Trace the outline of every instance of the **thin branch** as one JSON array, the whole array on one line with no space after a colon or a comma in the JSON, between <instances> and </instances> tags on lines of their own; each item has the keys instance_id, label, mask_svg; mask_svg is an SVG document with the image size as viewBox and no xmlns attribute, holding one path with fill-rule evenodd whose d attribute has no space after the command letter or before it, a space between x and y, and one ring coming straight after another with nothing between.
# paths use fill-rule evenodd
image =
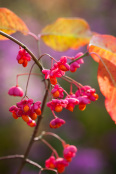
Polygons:
<instances>
[{"instance_id":1,"label":"thin branch","mask_svg":"<svg viewBox=\"0 0 116 174\"><path fill-rule=\"evenodd\" d=\"M47 132L43 131L42 135L50 135L56 138L60 141L61 141L62 145L66 144L66 143L61 137L56 134L51 132Z\"/></svg>"},{"instance_id":2,"label":"thin branch","mask_svg":"<svg viewBox=\"0 0 116 174\"><path fill-rule=\"evenodd\" d=\"M46 140L42 138L41 141L49 147L53 152L56 156L57 159L59 157L57 151L50 145L52 144L49 144Z\"/></svg>"},{"instance_id":3,"label":"thin branch","mask_svg":"<svg viewBox=\"0 0 116 174\"><path fill-rule=\"evenodd\" d=\"M39 39L40 38L33 33L32 32L28 32L28 35L32 36L34 38L38 41Z\"/></svg>"},{"instance_id":4,"label":"thin branch","mask_svg":"<svg viewBox=\"0 0 116 174\"><path fill-rule=\"evenodd\" d=\"M56 169L46 168L42 168L39 173L39 174L43 173L41 172L47 170L56 172L56 174L58 174L58 171Z\"/></svg>"},{"instance_id":5,"label":"thin branch","mask_svg":"<svg viewBox=\"0 0 116 174\"><path fill-rule=\"evenodd\" d=\"M45 106L48 94L48 93L50 86L50 82L48 79L48 88L46 90L43 100L41 110L41 114L42 112L41 116L39 116L37 121L36 126L34 130L29 143L25 153L24 156L23 160L22 161L18 171L17 174L20 174L25 164L25 161L27 157L34 142L34 139L38 131L41 120L43 116L43 113Z\"/></svg>"},{"instance_id":6,"label":"thin branch","mask_svg":"<svg viewBox=\"0 0 116 174\"><path fill-rule=\"evenodd\" d=\"M89 56L89 53L87 51L86 53L76 59L75 59L69 63L69 65L78 60L87 56Z\"/></svg>"},{"instance_id":7,"label":"thin branch","mask_svg":"<svg viewBox=\"0 0 116 174\"><path fill-rule=\"evenodd\" d=\"M29 73L26 86L25 95L26 97L27 93L27 90L28 86L31 73L33 68L35 64L36 63L34 63L31 68Z\"/></svg>"},{"instance_id":8,"label":"thin branch","mask_svg":"<svg viewBox=\"0 0 116 174\"><path fill-rule=\"evenodd\" d=\"M84 86L82 85L70 77L68 76L61 76L61 78L72 84L73 84L79 88Z\"/></svg>"},{"instance_id":9,"label":"thin branch","mask_svg":"<svg viewBox=\"0 0 116 174\"><path fill-rule=\"evenodd\" d=\"M40 76L43 77L43 75L39 73L30 73L32 74L28 73L25 73L21 74L17 74L16 79L16 85L18 85L18 80L19 76L28 75L29 77L29 74L32 75Z\"/></svg>"},{"instance_id":10,"label":"thin branch","mask_svg":"<svg viewBox=\"0 0 116 174\"><path fill-rule=\"evenodd\" d=\"M38 60L39 60L44 56L49 56L50 58L55 60L56 61L52 56L46 53L45 53L41 55Z\"/></svg>"},{"instance_id":11,"label":"thin branch","mask_svg":"<svg viewBox=\"0 0 116 174\"><path fill-rule=\"evenodd\" d=\"M17 155L12 155L0 157L0 160L15 159L18 158L20 159L23 159L24 157L24 155L20 155L16 154ZM37 163L29 159L24 160L28 163L37 167L40 169L42 169L42 166L41 166Z\"/></svg>"}]
</instances>

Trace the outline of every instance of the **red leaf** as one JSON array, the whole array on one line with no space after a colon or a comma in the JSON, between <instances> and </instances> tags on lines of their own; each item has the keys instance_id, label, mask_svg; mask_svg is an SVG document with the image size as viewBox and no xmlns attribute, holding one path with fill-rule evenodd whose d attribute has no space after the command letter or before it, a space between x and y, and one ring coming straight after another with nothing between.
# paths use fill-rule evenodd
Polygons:
<instances>
[{"instance_id":1,"label":"red leaf","mask_svg":"<svg viewBox=\"0 0 116 174\"><path fill-rule=\"evenodd\" d=\"M114 36L108 35L94 35L91 39L89 45L89 53L95 52L96 53L101 57L108 58L108 59L112 59L114 58L115 60L116 54L116 38ZM99 62L99 57L94 54L91 54L92 57L95 61Z\"/></svg>"},{"instance_id":2,"label":"red leaf","mask_svg":"<svg viewBox=\"0 0 116 174\"><path fill-rule=\"evenodd\" d=\"M106 109L110 115L112 119L112 120L116 122L116 38L112 36L108 35L95 35L91 40L89 46L89 52L92 56L95 61L99 62L98 72L98 76L97 76L100 89L101 93L105 96L105 105ZM92 53L94 54L91 54Z\"/></svg>"},{"instance_id":3,"label":"red leaf","mask_svg":"<svg viewBox=\"0 0 116 174\"><path fill-rule=\"evenodd\" d=\"M102 58L103 62L105 63L106 67L104 65L101 61L99 62L98 73L98 81L100 89L100 90L105 97L105 105L106 109L110 115L112 119L112 120L116 122L116 57L115 59L115 63L113 60L113 63L110 61L106 59ZM106 69L107 66L107 71Z\"/></svg>"}]
</instances>

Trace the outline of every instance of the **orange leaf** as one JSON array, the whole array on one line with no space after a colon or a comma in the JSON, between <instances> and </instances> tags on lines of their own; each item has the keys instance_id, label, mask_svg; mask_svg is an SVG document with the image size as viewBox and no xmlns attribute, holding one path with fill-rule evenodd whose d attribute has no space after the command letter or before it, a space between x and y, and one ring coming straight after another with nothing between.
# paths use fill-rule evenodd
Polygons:
<instances>
[{"instance_id":1,"label":"orange leaf","mask_svg":"<svg viewBox=\"0 0 116 174\"><path fill-rule=\"evenodd\" d=\"M18 31L22 32L24 34L28 34L29 31L27 27L23 21L11 11L9 9L5 8L0 8L0 30L8 34L12 34ZM3 37L5 36L0 35L0 40L4 40L8 38Z\"/></svg>"},{"instance_id":2,"label":"orange leaf","mask_svg":"<svg viewBox=\"0 0 116 174\"><path fill-rule=\"evenodd\" d=\"M99 62L98 73L98 81L100 88L100 89L102 93L105 97L105 105L106 109L110 115L112 119L116 124L116 56L114 60L113 61L113 62L103 58L102 59L106 66L108 70L108 72L105 67L101 61Z\"/></svg>"},{"instance_id":3,"label":"orange leaf","mask_svg":"<svg viewBox=\"0 0 116 174\"><path fill-rule=\"evenodd\" d=\"M104 57L104 58L106 57L110 59L110 57L112 58L114 57L115 59L116 55L116 38L114 36L108 35L94 35L91 39L89 45L89 53L93 53L91 52L97 53L100 57ZM99 62L99 57L94 54L91 54L92 58L96 61Z\"/></svg>"},{"instance_id":4,"label":"orange leaf","mask_svg":"<svg viewBox=\"0 0 116 174\"><path fill-rule=\"evenodd\" d=\"M65 51L71 48L74 49L78 49L78 48L87 44L88 44L92 35L92 33L88 24L86 21L80 18L59 18L52 24L47 26L43 29L41 33L41 37L46 45L50 46L53 49L57 51Z\"/></svg>"},{"instance_id":5,"label":"orange leaf","mask_svg":"<svg viewBox=\"0 0 116 174\"><path fill-rule=\"evenodd\" d=\"M89 46L89 53L92 55L93 59L99 62L98 73L98 81L100 89L100 90L105 97L105 105L106 109L110 115L112 119L112 120L116 122L116 38L112 36L108 35L95 35L91 40ZM96 54L91 54L93 52Z\"/></svg>"}]
</instances>

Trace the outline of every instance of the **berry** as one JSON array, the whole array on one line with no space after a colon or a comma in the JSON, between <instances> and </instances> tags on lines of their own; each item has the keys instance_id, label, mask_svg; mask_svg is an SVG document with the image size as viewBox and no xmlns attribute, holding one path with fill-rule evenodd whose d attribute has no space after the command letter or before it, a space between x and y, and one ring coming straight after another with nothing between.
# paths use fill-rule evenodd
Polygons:
<instances>
[{"instance_id":1,"label":"berry","mask_svg":"<svg viewBox=\"0 0 116 174\"><path fill-rule=\"evenodd\" d=\"M94 98L95 96L95 100L98 100L99 97L98 94L94 93L93 96Z\"/></svg>"},{"instance_id":2,"label":"berry","mask_svg":"<svg viewBox=\"0 0 116 174\"><path fill-rule=\"evenodd\" d=\"M52 156L50 158L45 161L45 167L48 168L54 169L55 167L55 158L56 157Z\"/></svg>"},{"instance_id":3,"label":"berry","mask_svg":"<svg viewBox=\"0 0 116 174\"><path fill-rule=\"evenodd\" d=\"M85 111L86 105L86 104L79 104L79 110L83 111L84 109Z\"/></svg>"},{"instance_id":4,"label":"berry","mask_svg":"<svg viewBox=\"0 0 116 174\"><path fill-rule=\"evenodd\" d=\"M56 113L57 112L61 112L63 108L61 105L56 105L55 108Z\"/></svg>"},{"instance_id":5,"label":"berry","mask_svg":"<svg viewBox=\"0 0 116 174\"><path fill-rule=\"evenodd\" d=\"M35 113L32 113L30 117L31 117L32 120L36 120L37 116L38 115L34 112Z\"/></svg>"},{"instance_id":6,"label":"berry","mask_svg":"<svg viewBox=\"0 0 116 174\"><path fill-rule=\"evenodd\" d=\"M68 166L68 162L63 158L57 158L55 162L55 166L58 171L58 173L63 173L65 169L66 166Z\"/></svg>"},{"instance_id":7,"label":"berry","mask_svg":"<svg viewBox=\"0 0 116 174\"><path fill-rule=\"evenodd\" d=\"M25 111L23 112L28 112L30 108L29 107L28 105L25 105L23 109Z\"/></svg>"},{"instance_id":8,"label":"berry","mask_svg":"<svg viewBox=\"0 0 116 174\"><path fill-rule=\"evenodd\" d=\"M26 123L31 127L35 127L36 126L36 122L34 120L31 122Z\"/></svg>"},{"instance_id":9,"label":"berry","mask_svg":"<svg viewBox=\"0 0 116 174\"><path fill-rule=\"evenodd\" d=\"M37 115L41 115L41 109L39 108L35 110L35 112Z\"/></svg>"},{"instance_id":10,"label":"berry","mask_svg":"<svg viewBox=\"0 0 116 174\"><path fill-rule=\"evenodd\" d=\"M15 111L14 112L13 110L12 115L14 119L18 119L18 117Z\"/></svg>"},{"instance_id":11,"label":"berry","mask_svg":"<svg viewBox=\"0 0 116 174\"><path fill-rule=\"evenodd\" d=\"M18 53L17 58L16 58L19 64L22 64L23 67L26 67L28 63L28 60L29 62L31 60L31 56L29 55L25 49L21 48L20 49Z\"/></svg>"},{"instance_id":12,"label":"berry","mask_svg":"<svg viewBox=\"0 0 116 174\"><path fill-rule=\"evenodd\" d=\"M18 86L14 86L9 89L8 94L12 96L17 96L22 97L24 94L23 90L19 87Z\"/></svg>"},{"instance_id":13,"label":"berry","mask_svg":"<svg viewBox=\"0 0 116 174\"><path fill-rule=\"evenodd\" d=\"M73 159L71 158L74 157L77 151L77 148L73 145L68 145L68 144L64 146L63 155L65 159L69 162Z\"/></svg>"},{"instance_id":14,"label":"berry","mask_svg":"<svg viewBox=\"0 0 116 174\"><path fill-rule=\"evenodd\" d=\"M52 77L51 75L50 80L51 84L55 85L56 83L57 85L57 81L56 77Z\"/></svg>"},{"instance_id":15,"label":"berry","mask_svg":"<svg viewBox=\"0 0 116 174\"><path fill-rule=\"evenodd\" d=\"M57 91L53 93L54 98L58 98L60 93L58 92L60 91Z\"/></svg>"},{"instance_id":16,"label":"berry","mask_svg":"<svg viewBox=\"0 0 116 174\"><path fill-rule=\"evenodd\" d=\"M51 93L53 94L54 98L63 98L64 95L63 92L64 91L62 87L60 87L57 83L52 90Z\"/></svg>"},{"instance_id":17,"label":"berry","mask_svg":"<svg viewBox=\"0 0 116 174\"><path fill-rule=\"evenodd\" d=\"M57 100L59 99L53 99L53 100L48 102L47 105L49 108L50 106L50 109L57 112L61 112L64 107L65 109L68 103L69 102L65 99Z\"/></svg>"},{"instance_id":18,"label":"berry","mask_svg":"<svg viewBox=\"0 0 116 174\"><path fill-rule=\"evenodd\" d=\"M26 122L29 122L30 118L29 120L29 116L25 115L22 115L22 119Z\"/></svg>"},{"instance_id":19,"label":"berry","mask_svg":"<svg viewBox=\"0 0 116 174\"><path fill-rule=\"evenodd\" d=\"M75 72L77 69L78 68L81 66L79 65L84 63L84 62L82 58L78 60L72 63L71 63L70 67L70 71L73 72ZM72 59L74 60L78 58L84 54L81 52L80 52Z\"/></svg>"},{"instance_id":20,"label":"berry","mask_svg":"<svg viewBox=\"0 0 116 174\"><path fill-rule=\"evenodd\" d=\"M72 112L73 112L74 108L75 107L71 104L68 104L66 108L67 109Z\"/></svg>"},{"instance_id":21,"label":"berry","mask_svg":"<svg viewBox=\"0 0 116 174\"><path fill-rule=\"evenodd\" d=\"M55 129L61 127L64 123L65 125L65 121L64 120L59 118L57 118L53 119L50 123L50 127Z\"/></svg>"},{"instance_id":22,"label":"berry","mask_svg":"<svg viewBox=\"0 0 116 174\"><path fill-rule=\"evenodd\" d=\"M67 57L65 56L61 57L60 60L54 65L57 67L61 70L65 72L65 71L69 71L70 67L70 66L67 62Z\"/></svg>"}]
</instances>

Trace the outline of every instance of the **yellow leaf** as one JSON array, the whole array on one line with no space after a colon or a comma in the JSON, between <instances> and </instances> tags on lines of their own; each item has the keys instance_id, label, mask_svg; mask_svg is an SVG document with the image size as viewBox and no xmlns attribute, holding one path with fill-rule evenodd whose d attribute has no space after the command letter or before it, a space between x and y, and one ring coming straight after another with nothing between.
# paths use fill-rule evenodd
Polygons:
<instances>
[{"instance_id":1,"label":"yellow leaf","mask_svg":"<svg viewBox=\"0 0 116 174\"><path fill-rule=\"evenodd\" d=\"M16 15L11 11L9 9L5 8L0 8L0 30L8 34L12 34L18 31L22 32L24 34L28 34L29 31L27 27L23 21ZM4 40L8 38L3 37L5 36L0 35L0 40Z\"/></svg>"},{"instance_id":2,"label":"yellow leaf","mask_svg":"<svg viewBox=\"0 0 116 174\"><path fill-rule=\"evenodd\" d=\"M53 49L57 51L65 51L71 48L74 49L78 49L78 48L87 44L88 44L92 35L92 33L88 24L86 21L80 18L59 18L52 24L47 26L43 29L41 33L41 37L46 45L47 45Z\"/></svg>"}]
</instances>

